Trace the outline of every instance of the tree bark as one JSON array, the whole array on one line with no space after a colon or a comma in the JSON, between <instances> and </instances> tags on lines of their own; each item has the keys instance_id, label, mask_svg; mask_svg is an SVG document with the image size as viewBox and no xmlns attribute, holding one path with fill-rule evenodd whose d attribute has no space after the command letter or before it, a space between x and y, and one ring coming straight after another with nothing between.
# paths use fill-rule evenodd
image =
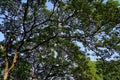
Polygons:
<instances>
[{"instance_id":1,"label":"tree bark","mask_svg":"<svg viewBox=\"0 0 120 80\"><path fill-rule=\"evenodd\" d=\"M16 51L14 55L13 61L11 66L9 68L9 62L7 56L5 56L5 64L4 77L3 75L4 79L2 80L7 80L9 75L9 72L14 68L15 64L17 61L17 59L19 52Z\"/></svg>"},{"instance_id":2,"label":"tree bark","mask_svg":"<svg viewBox=\"0 0 120 80\"><path fill-rule=\"evenodd\" d=\"M4 76L4 80L7 80L9 74L8 73L10 72L6 71L5 70Z\"/></svg>"},{"instance_id":3,"label":"tree bark","mask_svg":"<svg viewBox=\"0 0 120 80\"><path fill-rule=\"evenodd\" d=\"M8 59L6 57L5 62L6 60L5 65L4 76L4 80L7 80L8 74Z\"/></svg>"}]
</instances>

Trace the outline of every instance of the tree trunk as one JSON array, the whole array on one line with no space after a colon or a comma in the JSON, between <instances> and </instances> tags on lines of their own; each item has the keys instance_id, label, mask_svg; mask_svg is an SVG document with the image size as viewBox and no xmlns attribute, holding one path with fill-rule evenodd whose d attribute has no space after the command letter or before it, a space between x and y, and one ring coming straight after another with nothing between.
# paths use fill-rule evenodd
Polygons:
<instances>
[{"instance_id":1,"label":"tree trunk","mask_svg":"<svg viewBox=\"0 0 120 80\"><path fill-rule=\"evenodd\" d=\"M14 68L15 64L17 61L17 59L19 52L16 51L14 55L13 61L11 66L10 67L9 69L9 62L7 56L5 56L5 64L4 77L3 75L4 79L2 80L7 80L9 75L9 72Z\"/></svg>"},{"instance_id":2,"label":"tree trunk","mask_svg":"<svg viewBox=\"0 0 120 80\"><path fill-rule=\"evenodd\" d=\"M7 80L9 73L8 71L5 71L4 76L4 80Z\"/></svg>"},{"instance_id":3,"label":"tree trunk","mask_svg":"<svg viewBox=\"0 0 120 80\"><path fill-rule=\"evenodd\" d=\"M9 69L8 66L9 65L7 57L5 57L5 65L4 76L4 80L7 80L8 74L9 73L8 70Z\"/></svg>"}]
</instances>

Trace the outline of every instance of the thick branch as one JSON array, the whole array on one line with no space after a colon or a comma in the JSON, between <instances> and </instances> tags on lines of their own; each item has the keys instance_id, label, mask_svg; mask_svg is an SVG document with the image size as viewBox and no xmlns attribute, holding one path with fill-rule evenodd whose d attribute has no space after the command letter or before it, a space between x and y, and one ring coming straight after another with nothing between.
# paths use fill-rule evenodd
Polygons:
<instances>
[{"instance_id":1,"label":"thick branch","mask_svg":"<svg viewBox=\"0 0 120 80\"><path fill-rule=\"evenodd\" d=\"M23 19L23 27L24 31L26 31L25 27L25 23L27 16L29 4L28 6L28 0L27 1L27 3L25 7L25 11Z\"/></svg>"},{"instance_id":2,"label":"thick branch","mask_svg":"<svg viewBox=\"0 0 120 80\"><path fill-rule=\"evenodd\" d=\"M17 59L19 52L16 51L14 55L13 61L11 66L10 67L9 69L9 64L8 59L5 55L5 62L6 60L5 65L4 78L4 80L7 80L9 73L14 67L16 62L17 62Z\"/></svg>"},{"instance_id":3,"label":"thick branch","mask_svg":"<svg viewBox=\"0 0 120 80\"><path fill-rule=\"evenodd\" d=\"M14 55L13 61L11 67L10 66L9 71L13 69L15 65L15 64L17 61L18 56L19 52L16 51Z\"/></svg>"}]
</instances>

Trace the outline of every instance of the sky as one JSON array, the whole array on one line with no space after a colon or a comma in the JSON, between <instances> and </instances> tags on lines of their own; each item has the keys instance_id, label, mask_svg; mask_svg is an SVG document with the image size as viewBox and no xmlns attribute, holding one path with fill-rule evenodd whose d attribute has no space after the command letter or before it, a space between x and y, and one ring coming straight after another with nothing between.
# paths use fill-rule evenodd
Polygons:
<instances>
[{"instance_id":1,"label":"sky","mask_svg":"<svg viewBox=\"0 0 120 80\"><path fill-rule=\"evenodd\" d=\"M4 36L0 31L0 41L3 41L4 37Z\"/></svg>"}]
</instances>

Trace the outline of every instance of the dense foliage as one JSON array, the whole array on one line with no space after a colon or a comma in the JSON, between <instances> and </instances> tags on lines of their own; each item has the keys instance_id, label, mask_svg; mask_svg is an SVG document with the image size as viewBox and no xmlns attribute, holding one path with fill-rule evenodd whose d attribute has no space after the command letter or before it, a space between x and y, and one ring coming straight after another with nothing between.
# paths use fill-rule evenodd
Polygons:
<instances>
[{"instance_id":1,"label":"dense foliage","mask_svg":"<svg viewBox=\"0 0 120 80\"><path fill-rule=\"evenodd\" d=\"M30 80L34 79L43 80L101 80L120 80L119 73L119 67L116 65L119 64L120 44L120 9L118 1L110 0L105 1L103 0L45 0L0 0L0 31L4 36L4 40L0 42L0 67L1 75L0 73L1 79L8 80L12 79L13 80ZM91 62L88 58L87 54L91 54L98 57L97 62ZM52 9L49 9L49 5L45 4L48 3L52 5ZM114 55L116 61L110 61ZM78 42L83 45L78 46Z\"/></svg>"},{"instance_id":2,"label":"dense foliage","mask_svg":"<svg viewBox=\"0 0 120 80\"><path fill-rule=\"evenodd\" d=\"M111 60L113 61L108 61L102 62L104 61L99 61L95 64L97 64L96 69L97 67L97 74L101 76L103 79L104 80L119 80L120 78L120 60L115 61Z\"/></svg>"}]
</instances>

